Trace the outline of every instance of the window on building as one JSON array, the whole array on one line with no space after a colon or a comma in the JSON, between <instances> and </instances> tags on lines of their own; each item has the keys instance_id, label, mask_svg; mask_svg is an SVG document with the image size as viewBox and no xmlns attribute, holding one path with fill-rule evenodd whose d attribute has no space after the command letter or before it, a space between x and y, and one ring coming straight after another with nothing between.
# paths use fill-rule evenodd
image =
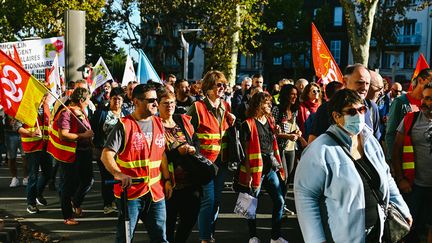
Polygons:
<instances>
[{"instance_id":1,"label":"window on building","mask_svg":"<svg viewBox=\"0 0 432 243\"><path fill-rule=\"evenodd\" d=\"M282 65L283 57L281 56L279 57L274 57L273 60L273 65Z\"/></svg>"},{"instance_id":2,"label":"window on building","mask_svg":"<svg viewBox=\"0 0 432 243\"><path fill-rule=\"evenodd\" d=\"M381 67L384 68L390 68L390 54L389 54L385 52L382 53L381 63Z\"/></svg>"},{"instance_id":3,"label":"window on building","mask_svg":"<svg viewBox=\"0 0 432 243\"><path fill-rule=\"evenodd\" d=\"M245 55L241 54L240 57L240 69L244 69L247 68L247 57Z\"/></svg>"},{"instance_id":4,"label":"window on building","mask_svg":"<svg viewBox=\"0 0 432 243\"><path fill-rule=\"evenodd\" d=\"M341 41L339 40L332 40L330 43L330 50L337 64L340 65L341 55Z\"/></svg>"},{"instance_id":5,"label":"window on building","mask_svg":"<svg viewBox=\"0 0 432 243\"><path fill-rule=\"evenodd\" d=\"M416 20L409 20L405 22L403 26L403 35L414 35L416 32Z\"/></svg>"},{"instance_id":6,"label":"window on building","mask_svg":"<svg viewBox=\"0 0 432 243\"><path fill-rule=\"evenodd\" d=\"M334 10L334 26L342 26L343 14L342 7L335 7Z\"/></svg>"},{"instance_id":7,"label":"window on building","mask_svg":"<svg viewBox=\"0 0 432 243\"><path fill-rule=\"evenodd\" d=\"M414 68L414 52L405 52L404 55L404 68Z\"/></svg>"},{"instance_id":8,"label":"window on building","mask_svg":"<svg viewBox=\"0 0 432 243\"><path fill-rule=\"evenodd\" d=\"M286 68L291 68L293 67L292 58L292 54L290 53L288 53L284 55L283 58L283 66Z\"/></svg>"},{"instance_id":9,"label":"window on building","mask_svg":"<svg viewBox=\"0 0 432 243\"><path fill-rule=\"evenodd\" d=\"M277 21L277 26L276 24L277 28L277 29L282 30L284 29L284 25L283 21Z\"/></svg>"}]
</instances>

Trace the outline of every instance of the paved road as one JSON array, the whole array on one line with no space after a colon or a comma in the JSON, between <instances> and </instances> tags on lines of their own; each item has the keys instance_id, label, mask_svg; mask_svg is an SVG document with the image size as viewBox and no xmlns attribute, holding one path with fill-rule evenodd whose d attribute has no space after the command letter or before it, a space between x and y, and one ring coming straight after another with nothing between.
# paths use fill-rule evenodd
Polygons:
<instances>
[{"instance_id":1,"label":"paved road","mask_svg":"<svg viewBox=\"0 0 432 243\"><path fill-rule=\"evenodd\" d=\"M8 167L4 165L0 166L0 219L5 219L8 226L12 220L27 225L31 228L41 232L47 233L53 239L59 240L62 242L78 242L82 243L87 242L98 243L113 242L115 234L115 226L117 218L115 214L107 216L103 214L102 200L100 194L100 178L96 163L94 167L95 182L83 205L85 217L77 220L81 223L76 226L67 226L63 224L57 192L46 190L45 197L49 203L47 207L39 206L41 213L31 215L26 212L26 208L25 187L9 188L10 179ZM227 188L223 192L223 199L221 211L217 225L215 237L218 243L235 243L248 242L248 233L247 224L245 220L233 213L232 214L237 195L228 188L229 184L227 182ZM258 235L262 242L270 242L271 218L271 212L272 204L268 195L263 195L259 200L257 221ZM303 242L297 221L295 215L288 218L284 218L282 226L282 235L291 243L299 243ZM136 233L134 242L149 242L144 226L140 224ZM188 242L198 242L198 230L195 228ZM288 194L288 206L293 209L292 192ZM19 166L19 175L22 176L21 163Z\"/></svg>"}]
</instances>

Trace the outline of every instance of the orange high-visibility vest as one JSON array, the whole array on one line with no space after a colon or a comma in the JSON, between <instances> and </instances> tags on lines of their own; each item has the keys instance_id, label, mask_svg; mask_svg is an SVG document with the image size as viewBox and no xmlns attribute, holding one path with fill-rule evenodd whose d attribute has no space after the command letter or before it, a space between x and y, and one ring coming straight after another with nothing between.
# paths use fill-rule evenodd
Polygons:
<instances>
[{"instance_id":1,"label":"orange high-visibility vest","mask_svg":"<svg viewBox=\"0 0 432 243\"><path fill-rule=\"evenodd\" d=\"M45 141L44 141L42 136L38 137L32 137L28 135L24 134L20 134L21 136L21 140L23 151L26 153L30 153L38 151L42 151L45 147ZM34 132L39 128L36 126L30 126L26 124L23 124L23 128L29 131L30 132ZM42 120L40 116L38 116L37 119L39 124L42 124ZM42 126L41 129L43 129ZM44 130L40 131L43 132L43 131Z\"/></svg>"},{"instance_id":2,"label":"orange high-visibility vest","mask_svg":"<svg viewBox=\"0 0 432 243\"><path fill-rule=\"evenodd\" d=\"M51 154L55 159L61 162L70 163L75 162L76 157L76 153L77 141L71 141L61 140L59 134L60 130L57 123L61 113L66 112L70 112L63 108L56 115L53 121L52 128L49 134L49 139L47 148L47 152ZM71 126L70 133L78 133L78 125L76 120L71 118Z\"/></svg>"},{"instance_id":3,"label":"orange high-visibility vest","mask_svg":"<svg viewBox=\"0 0 432 243\"><path fill-rule=\"evenodd\" d=\"M164 185L163 183L161 169L162 156L165 150L165 142L163 126L159 117L152 117L153 131L152 144L148 144L142 131L135 119L130 115L119 119L123 127L125 136L124 139L124 147L117 155L116 162L122 173L136 179L141 178L145 179L143 183L133 184L128 190L128 199L130 200L138 198L150 192L154 202L164 199ZM121 185L117 184L114 187L114 193L117 198L120 198L122 190Z\"/></svg>"},{"instance_id":4,"label":"orange high-visibility vest","mask_svg":"<svg viewBox=\"0 0 432 243\"><path fill-rule=\"evenodd\" d=\"M226 141L227 137L225 133L229 126L225 116L226 112L222 115L222 121L220 124L215 116L207 109L206 104L202 101L195 101L194 104L196 108L198 119L198 125L196 131L197 136L200 141L200 153L207 158L213 162L215 162L220 152L222 152L222 162L224 159L224 151L226 151L227 142ZM229 106L226 102L222 100L222 104L225 105L227 111L229 111Z\"/></svg>"},{"instance_id":5,"label":"orange high-visibility vest","mask_svg":"<svg viewBox=\"0 0 432 243\"><path fill-rule=\"evenodd\" d=\"M414 114L419 113L417 112L410 112L405 115L404 120L404 139L403 143L402 162L402 169L404 177L406 178L411 185L413 184L415 176L415 166L414 151L410 132L414 121L415 123L414 118L419 116Z\"/></svg>"},{"instance_id":6,"label":"orange high-visibility vest","mask_svg":"<svg viewBox=\"0 0 432 243\"><path fill-rule=\"evenodd\" d=\"M247 123L250 131L250 137L249 144L246 156L249 163L249 173L243 161L240 166L239 177L239 184L248 188L251 186L254 188L258 188L260 185L262 175L263 165L258 130L254 118L248 118L245 122ZM279 170L280 175L283 180L285 180L285 173L282 165L277 142L276 137L273 133L273 147L274 155L281 166ZM274 131L274 125L273 121L269 118L267 118L272 131Z\"/></svg>"}]
</instances>

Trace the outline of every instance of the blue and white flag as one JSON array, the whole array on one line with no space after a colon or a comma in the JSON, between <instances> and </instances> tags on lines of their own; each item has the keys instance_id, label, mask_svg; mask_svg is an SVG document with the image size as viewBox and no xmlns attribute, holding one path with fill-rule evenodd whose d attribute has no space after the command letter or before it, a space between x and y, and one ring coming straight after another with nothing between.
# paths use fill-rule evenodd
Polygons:
<instances>
[{"instance_id":1,"label":"blue and white flag","mask_svg":"<svg viewBox=\"0 0 432 243\"><path fill-rule=\"evenodd\" d=\"M148 83L146 82L151 79L152 81L157 82L162 84L160 78L145 54L142 50L139 50L139 59L137 73L138 82L142 84Z\"/></svg>"}]
</instances>

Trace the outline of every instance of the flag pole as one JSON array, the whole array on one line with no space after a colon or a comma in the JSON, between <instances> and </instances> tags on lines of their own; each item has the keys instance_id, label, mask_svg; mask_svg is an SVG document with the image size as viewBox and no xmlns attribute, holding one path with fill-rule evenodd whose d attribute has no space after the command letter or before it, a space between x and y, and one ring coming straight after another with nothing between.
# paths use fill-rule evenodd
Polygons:
<instances>
[{"instance_id":1,"label":"flag pole","mask_svg":"<svg viewBox=\"0 0 432 243\"><path fill-rule=\"evenodd\" d=\"M59 101L62 106L69 112L70 112L75 119L84 127L86 131L91 130L91 128L88 128L69 108L58 98L52 93L50 89L49 89L43 84L40 81L36 82L40 85L51 95L58 101Z\"/></svg>"}]
</instances>

